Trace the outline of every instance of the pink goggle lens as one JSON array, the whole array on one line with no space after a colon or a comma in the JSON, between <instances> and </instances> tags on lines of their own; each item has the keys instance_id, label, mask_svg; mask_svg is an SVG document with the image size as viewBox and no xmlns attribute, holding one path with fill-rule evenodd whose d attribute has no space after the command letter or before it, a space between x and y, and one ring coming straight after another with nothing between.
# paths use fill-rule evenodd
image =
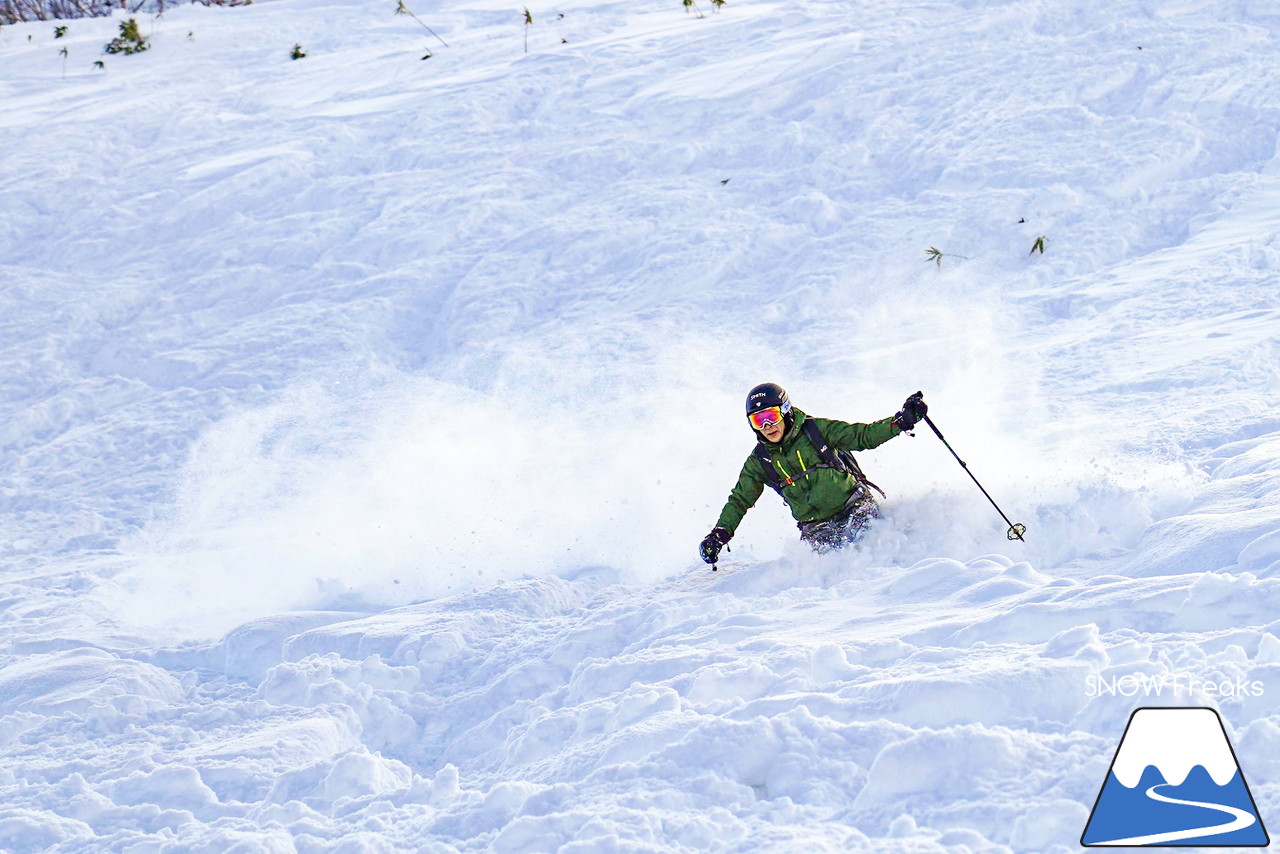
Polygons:
<instances>
[{"instance_id":1,"label":"pink goggle lens","mask_svg":"<svg viewBox=\"0 0 1280 854\"><path fill-rule=\"evenodd\" d=\"M753 428L760 431L770 424L782 423L784 414L781 407L774 406L749 414L748 418Z\"/></svg>"}]
</instances>

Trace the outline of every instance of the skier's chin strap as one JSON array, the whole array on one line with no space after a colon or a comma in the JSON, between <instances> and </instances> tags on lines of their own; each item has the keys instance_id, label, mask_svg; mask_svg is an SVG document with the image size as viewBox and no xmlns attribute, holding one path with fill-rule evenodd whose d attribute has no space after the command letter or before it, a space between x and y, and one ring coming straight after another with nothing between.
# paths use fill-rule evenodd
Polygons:
<instances>
[{"instance_id":1,"label":"skier's chin strap","mask_svg":"<svg viewBox=\"0 0 1280 854\"><path fill-rule=\"evenodd\" d=\"M803 424L804 432L817 451L822 463L812 468L804 468L794 476L779 472L764 440L758 441L754 452L761 464L767 485L782 495L783 488L803 479L818 468L831 468L850 474L860 486L872 488L883 497L887 497L882 489L867 479L851 452L846 450L832 450L814 421L807 417Z\"/></svg>"}]
</instances>

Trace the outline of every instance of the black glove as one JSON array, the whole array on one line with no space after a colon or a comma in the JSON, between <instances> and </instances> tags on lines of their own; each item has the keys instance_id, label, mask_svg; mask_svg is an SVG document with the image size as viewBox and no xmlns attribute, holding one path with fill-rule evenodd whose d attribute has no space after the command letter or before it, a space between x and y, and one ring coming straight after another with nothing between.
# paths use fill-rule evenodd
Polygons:
<instances>
[{"instance_id":1,"label":"black glove","mask_svg":"<svg viewBox=\"0 0 1280 854\"><path fill-rule=\"evenodd\" d=\"M922 392L918 391L906 399L902 408L893 418L891 423L904 432L912 430L920 420L924 418L928 410L927 404L923 401Z\"/></svg>"},{"instance_id":2,"label":"black glove","mask_svg":"<svg viewBox=\"0 0 1280 854\"><path fill-rule=\"evenodd\" d=\"M717 562L720 551L729 541L733 535L724 527L715 527L701 542L699 549L700 556L704 562L713 565Z\"/></svg>"}]
</instances>

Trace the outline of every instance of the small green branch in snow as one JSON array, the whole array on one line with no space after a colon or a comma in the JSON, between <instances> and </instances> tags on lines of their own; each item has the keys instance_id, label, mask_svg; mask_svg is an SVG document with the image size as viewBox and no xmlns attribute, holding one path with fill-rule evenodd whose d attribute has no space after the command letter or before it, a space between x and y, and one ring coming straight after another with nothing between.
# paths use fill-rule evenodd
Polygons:
<instances>
[{"instance_id":1,"label":"small green branch in snow","mask_svg":"<svg viewBox=\"0 0 1280 854\"><path fill-rule=\"evenodd\" d=\"M700 18L705 17L701 11L697 6L695 0L682 0L683 4L685 8L686 14L691 10L697 13L697 17Z\"/></svg>"},{"instance_id":2,"label":"small green branch in snow","mask_svg":"<svg viewBox=\"0 0 1280 854\"><path fill-rule=\"evenodd\" d=\"M122 53L128 55L145 51L150 47L148 40L141 36L136 18L131 18L120 24L120 35L107 44L104 49L107 54L118 54Z\"/></svg>"},{"instance_id":3,"label":"small green branch in snow","mask_svg":"<svg viewBox=\"0 0 1280 854\"><path fill-rule=\"evenodd\" d=\"M951 257L963 260L971 260L966 256L961 256L943 252L932 246L925 250L926 262L933 261L940 267L942 262L942 257Z\"/></svg>"},{"instance_id":4,"label":"small green branch in snow","mask_svg":"<svg viewBox=\"0 0 1280 854\"><path fill-rule=\"evenodd\" d=\"M403 14L407 14L415 20L444 46L449 47L440 36L413 13L408 9L403 0L398 0L398 5L395 14L399 15Z\"/></svg>"},{"instance_id":5,"label":"small green branch in snow","mask_svg":"<svg viewBox=\"0 0 1280 854\"><path fill-rule=\"evenodd\" d=\"M291 53L291 60L297 60L306 57L308 54L303 48L300 43L295 43Z\"/></svg>"},{"instance_id":6,"label":"small green branch in snow","mask_svg":"<svg viewBox=\"0 0 1280 854\"><path fill-rule=\"evenodd\" d=\"M54 29L55 35L55 39L60 39L67 35L68 26L56 26Z\"/></svg>"},{"instance_id":7,"label":"small green branch in snow","mask_svg":"<svg viewBox=\"0 0 1280 854\"><path fill-rule=\"evenodd\" d=\"M1036 239L1028 255L1031 255L1037 253L1044 254L1045 248L1045 242L1046 238L1042 235Z\"/></svg>"}]
</instances>

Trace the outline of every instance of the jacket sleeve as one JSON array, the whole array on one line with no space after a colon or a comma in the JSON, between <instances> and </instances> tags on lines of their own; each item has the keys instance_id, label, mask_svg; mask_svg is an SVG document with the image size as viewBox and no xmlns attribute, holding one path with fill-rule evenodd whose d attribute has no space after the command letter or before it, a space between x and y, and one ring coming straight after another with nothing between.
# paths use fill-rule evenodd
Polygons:
<instances>
[{"instance_id":1,"label":"jacket sleeve","mask_svg":"<svg viewBox=\"0 0 1280 854\"><path fill-rule=\"evenodd\" d=\"M891 423L892 416L870 423L854 423L825 419L815 419L823 436L834 448L853 451L868 450L876 447L903 432Z\"/></svg>"},{"instance_id":2,"label":"jacket sleeve","mask_svg":"<svg viewBox=\"0 0 1280 854\"><path fill-rule=\"evenodd\" d=\"M747 512L756 502L762 493L765 485L764 475L759 462L751 455L744 464L735 487L733 488L716 524L717 527L723 527L733 534Z\"/></svg>"}]
</instances>

